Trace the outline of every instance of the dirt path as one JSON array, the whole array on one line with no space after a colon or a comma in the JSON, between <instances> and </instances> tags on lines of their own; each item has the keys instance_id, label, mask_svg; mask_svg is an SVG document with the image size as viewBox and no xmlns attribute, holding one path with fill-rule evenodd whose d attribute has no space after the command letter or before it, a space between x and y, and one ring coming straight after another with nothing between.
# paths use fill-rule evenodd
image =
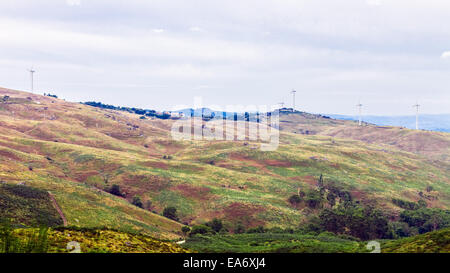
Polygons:
<instances>
[{"instance_id":1,"label":"dirt path","mask_svg":"<svg viewBox=\"0 0 450 273\"><path fill-rule=\"evenodd\" d=\"M56 210L57 210L63 221L63 225L66 227L68 224L68 223L62 211L53 195L48 190L48 193Z\"/></svg>"}]
</instances>

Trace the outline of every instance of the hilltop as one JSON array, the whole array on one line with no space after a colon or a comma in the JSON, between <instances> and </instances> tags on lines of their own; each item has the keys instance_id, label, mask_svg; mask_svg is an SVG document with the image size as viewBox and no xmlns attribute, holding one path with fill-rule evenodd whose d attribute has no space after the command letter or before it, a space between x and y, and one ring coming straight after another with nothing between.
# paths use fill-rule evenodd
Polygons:
<instances>
[{"instance_id":1,"label":"hilltop","mask_svg":"<svg viewBox=\"0 0 450 273\"><path fill-rule=\"evenodd\" d=\"M158 238L175 239L182 236L181 227L185 224L194 225L219 217L231 231L237 224L247 228L261 226L287 228L297 227L318 211L304 206L294 206L288 200L290 196L316 188L319 177L323 174L325 181L348 193L359 202L376 206L385 212L395 220L402 209L392 202L394 198L415 202L422 200L430 207L449 209L450 203L449 134L408 130L395 127L382 127L366 124L361 128L351 121L343 121L305 113L282 113L280 120L280 146L275 152L265 152L258 149L259 143L250 141L176 141L171 139L170 132L174 120L151 117L143 118L138 114L68 102L57 98L0 88L0 180L8 184L22 184L52 193L70 225L85 227L102 227L141 232ZM166 207L176 207L179 220L174 221L160 215ZM108 190L114 183L120 187L123 196L111 195ZM143 204L141 208L132 204L134 197L139 197Z\"/></svg>"},{"instance_id":2,"label":"hilltop","mask_svg":"<svg viewBox=\"0 0 450 273\"><path fill-rule=\"evenodd\" d=\"M364 115L363 120L370 123L382 126L394 126L407 128L411 129L415 129L416 121L416 116L384 116L368 115ZM450 114L420 114L419 119L420 128L430 131L434 131L445 132L450 133ZM353 120L357 120L357 117L353 116L346 115L330 114L326 115L336 119Z\"/></svg>"},{"instance_id":3,"label":"hilltop","mask_svg":"<svg viewBox=\"0 0 450 273\"><path fill-rule=\"evenodd\" d=\"M450 164L450 138L448 133L419 130L413 130L392 126L379 126L363 122L363 126L359 126L357 121L333 119L329 117L301 112L295 112L283 111L280 117L280 130L290 132L297 134L330 136L335 138L352 139L361 141L370 144L387 145L388 149L393 148L422 155L430 159L444 161Z\"/></svg>"}]
</instances>

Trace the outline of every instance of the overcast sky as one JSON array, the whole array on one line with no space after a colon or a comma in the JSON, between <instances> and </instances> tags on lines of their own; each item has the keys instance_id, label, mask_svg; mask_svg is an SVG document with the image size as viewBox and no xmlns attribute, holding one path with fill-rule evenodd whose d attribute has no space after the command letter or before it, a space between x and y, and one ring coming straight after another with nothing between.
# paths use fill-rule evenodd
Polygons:
<instances>
[{"instance_id":1,"label":"overcast sky","mask_svg":"<svg viewBox=\"0 0 450 273\"><path fill-rule=\"evenodd\" d=\"M71 101L100 101L111 104L156 109L170 109L175 105L192 105L196 96L202 96L204 104L270 105L284 101L290 106L292 102L290 90L297 89L297 105L299 109L316 113L356 114L358 100L364 105L364 114L389 115L414 114L413 104L418 101L424 114L450 113L450 1L424 0L255 0L251 1L209 0L120 0L0 0L0 86L23 90L31 89L27 68L33 66L36 70L35 93L50 92Z\"/></svg>"}]
</instances>

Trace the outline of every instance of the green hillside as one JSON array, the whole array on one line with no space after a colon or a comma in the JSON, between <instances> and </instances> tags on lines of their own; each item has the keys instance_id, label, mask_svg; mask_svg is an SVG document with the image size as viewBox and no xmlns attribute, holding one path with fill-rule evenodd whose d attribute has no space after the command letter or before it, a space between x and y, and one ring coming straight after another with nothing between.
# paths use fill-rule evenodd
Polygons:
<instances>
[{"instance_id":1,"label":"green hillside","mask_svg":"<svg viewBox=\"0 0 450 273\"><path fill-rule=\"evenodd\" d=\"M449 228L436 231L412 237L396 240L389 241L382 243L382 252L385 253L450 253L450 229Z\"/></svg>"},{"instance_id":2,"label":"green hillside","mask_svg":"<svg viewBox=\"0 0 450 273\"><path fill-rule=\"evenodd\" d=\"M437 149L450 141L450 134L426 132L430 139L437 139L436 146L423 149L423 132L394 128L396 135L379 128L359 129L354 123L315 117L300 125L316 133L290 131L282 126L279 148L273 152L264 152L258 149L259 143L248 141L173 141L169 132L174 121L154 118L141 119L139 115L122 111L107 110L44 96L5 89L0 89L0 166L0 180L9 186L24 183L29 187L52 192L69 225L90 228L105 227L128 232L140 232L157 238L176 239L182 237L181 226L186 225L197 225L219 217L230 231L240 224L246 229L261 226L268 228L297 228L319 213L320 209L290 202L291 195L317 190L319 177L323 175L324 183L349 194L356 203L378 207L392 220L397 220L402 209L391 200L398 199L413 202L423 201L428 207L446 209L450 207L450 169L446 157L448 149ZM371 138L362 139L335 133L336 127L348 132L354 130L370 130ZM161 216L166 207L176 207L178 222ZM120 188L119 196L109 193L114 184ZM141 199L141 207L131 204L137 198ZM330 206L326 200L320 203L321 209ZM398 137L397 131L408 136L404 138ZM388 137L397 144L387 143ZM338 197L336 207L342 201ZM291 119L291 128L296 121ZM409 147L420 147L415 150Z\"/></svg>"},{"instance_id":3,"label":"green hillside","mask_svg":"<svg viewBox=\"0 0 450 273\"><path fill-rule=\"evenodd\" d=\"M56 209L54 207L48 193L42 190L21 185L2 184L0 187L0 219L14 219L14 224L22 224L32 226L37 226L41 225L50 226L59 226L63 224L62 220Z\"/></svg>"}]
</instances>

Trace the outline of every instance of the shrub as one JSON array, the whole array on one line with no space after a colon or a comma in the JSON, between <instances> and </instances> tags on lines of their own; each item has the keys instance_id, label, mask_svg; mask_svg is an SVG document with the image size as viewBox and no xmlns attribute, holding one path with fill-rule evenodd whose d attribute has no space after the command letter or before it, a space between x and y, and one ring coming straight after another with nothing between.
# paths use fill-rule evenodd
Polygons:
<instances>
[{"instance_id":1,"label":"shrub","mask_svg":"<svg viewBox=\"0 0 450 273\"><path fill-rule=\"evenodd\" d=\"M181 229L181 230L185 236L191 231L191 228L188 226L183 226Z\"/></svg>"},{"instance_id":2,"label":"shrub","mask_svg":"<svg viewBox=\"0 0 450 273\"><path fill-rule=\"evenodd\" d=\"M319 224L322 229L339 234L347 234L365 240L379 238L386 238L390 237L388 221L387 217L381 213L381 211L371 207L364 207L356 204L345 206L340 206L335 209L325 209L320 212L319 217Z\"/></svg>"},{"instance_id":3,"label":"shrub","mask_svg":"<svg viewBox=\"0 0 450 273\"><path fill-rule=\"evenodd\" d=\"M255 228L252 228L248 229L246 233L265 233L266 231L263 226L259 226Z\"/></svg>"},{"instance_id":4,"label":"shrub","mask_svg":"<svg viewBox=\"0 0 450 273\"><path fill-rule=\"evenodd\" d=\"M143 204L140 197L138 196L134 196L132 202L132 204L140 208L143 208Z\"/></svg>"},{"instance_id":5,"label":"shrub","mask_svg":"<svg viewBox=\"0 0 450 273\"><path fill-rule=\"evenodd\" d=\"M327 198L328 204L331 206L329 207L334 207L336 203L336 196L333 192L329 192L331 193L328 193Z\"/></svg>"},{"instance_id":6,"label":"shrub","mask_svg":"<svg viewBox=\"0 0 450 273\"><path fill-rule=\"evenodd\" d=\"M57 211L54 207L49 194L47 191L23 185L3 184L0 183L0 220L10 219L16 223L32 227L47 226L51 227L55 226L62 225L63 221Z\"/></svg>"},{"instance_id":7,"label":"shrub","mask_svg":"<svg viewBox=\"0 0 450 273\"><path fill-rule=\"evenodd\" d=\"M190 236L192 236L196 234L201 234L205 235L206 234L211 234L215 232L211 229L211 227L204 225L195 225L194 227L193 225L191 232L190 231Z\"/></svg>"},{"instance_id":8,"label":"shrub","mask_svg":"<svg viewBox=\"0 0 450 273\"><path fill-rule=\"evenodd\" d=\"M214 218L213 220L205 224L207 226L212 227L210 228L216 232L220 232L222 230L223 226L222 221L218 219Z\"/></svg>"},{"instance_id":9,"label":"shrub","mask_svg":"<svg viewBox=\"0 0 450 273\"><path fill-rule=\"evenodd\" d=\"M418 201L418 204L420 208L426 208L427 206L427 202L421 199L421 200Z\"/></svg>"},{"instance_id":10,"label":"shrub","mask_svg":"<svg viewBox=\"0 0 450 273\"><path fill-rule=\"evenodd\" d=\"M404 200L400 199L393 198L392 200L393 204L394 204L401 208L408 210L416 210L420 208L420 205L417 203ZM423 201L422 199L421 201Z\"/></svg>"},{"instance_id":11,"label":"shrub","mask_svg":"<svg viewBox=\"0 0 450 273\"><path fill-rule=\"evenodd\" d=\"M403 211L400 215L400 219L404 222L409 224L409 226L418 228L419 233L423 233L447 227L450 227L450 211L436 208L421 208L417 210L407 210Z\"/></svg>"},{"instance_id":12,"label":"shrub","mask_svg":"<svg viewBox=\"0 0 450 273\"><path fill-rule=\"evenodd\" d=\"M413 228L408 225L407 223L403 222L393 222L391 223L390 224L390 228L393 234L392 238L399 238L412 236L417 235L418 231L417 232L417 228Z\"/></svg>"},{"instance_id":13,"label":"shrub","mask_svg":"<svg viewBox=\"0 0 450 273\"><path fill-rule=\"evenodd\" d=\"M305 198L306 205L310 208L315 209L320 207L322 200L322 198L319 191L312 190L308 192Z\"/></svg>"},{"instance_id":14,"label":"shrub","mask_svg":"<svg viewBox=\"0 0 450 273\"><path fill-rule=\"evenodd\" d=\"M163 212L163 216L170 219L177 221L178 221L177 210L175 207L166 207Z\"/></svg>"},{"instance_id":15,"label":"shrub","mask_svg":"<svg viewBox=\"0 0 450 273\"><path fill-rule=\"evenodd\" d=\"M120 186L116 184L113 184L109 190L108 192L111 194L121 197L124 197L124 195L121 191Z\"/></svg>"},{"instance_id":16,"label":"shrub","mask_svg":"<svg viewBox=\"0 0 450 273\"><path fill-rule=\"evenodd\" d=\"M302 200L299 195L295 194L296 195L293 195L288 199L289 203L293 205L297 205L297 204L301 203Z\"/></svg>"}]
</instances>

